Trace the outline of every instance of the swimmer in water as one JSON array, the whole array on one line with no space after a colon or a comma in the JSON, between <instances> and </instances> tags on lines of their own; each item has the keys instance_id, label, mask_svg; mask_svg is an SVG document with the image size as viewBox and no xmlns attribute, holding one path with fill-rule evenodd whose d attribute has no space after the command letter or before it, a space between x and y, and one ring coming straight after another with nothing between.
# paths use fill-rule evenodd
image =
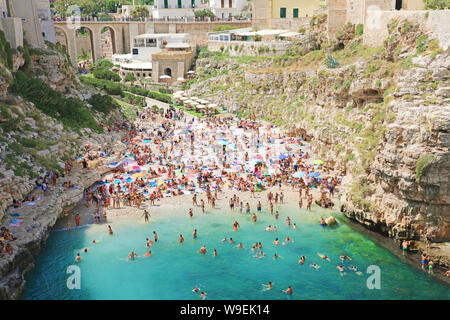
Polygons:
<instances>
[{"instance_id":1,"label":"swimmer in water","mask_svg":"<svg viewBox=\"0 0 450 320\"><path fill-rule=\"evenodd\" d=\"M280 242L277 237L273 242L273 244L278 245L280 244Z\"/></svg>"},{"instance_id":2,"label":"swimmer in water","mask_svg":"<svg viewBox=\"0 0 450 320\"><path fill-rule=\"evenodd\" d=\"M359 271L358 270L356 266L354 266L350 269L354 271L355 271L356 274L360 275L363 273Z\"/></svg>"},{"instance_id":3,"label":"swimmer in water","mask_svg":"<svg viewBox=\"0 0 450 320\"><path fill-rule=\"evenodd\" d=\"M184 242L184 238L183 238L182 234L180 234L178 242L181 244Z\"/></svg>"},{"instance_id":4,"label":"swimmer in water","mask_svg":"<svg viewBox=\"0 0 450 320\"><path fill-rule=\"evenodd\" d=\"M127 258L127 262L129 259L134 260L135 257L139 257L138 256L133 250L132 253L131 251Z\"/></svg>"},{"instance_id":5,"label":"swimmer in water","mask_svg":"<svg viewBox=\"0 0 450 320\"><path fill-rule=\"evenodd\" d=\"M153 241L151 239L147 238L146 237L147 242L146 246L147 248L151 246L153 243Z\"/></svg>"},{"instance_id":6,"label":"swimmer in water","mask_svg":"<svg viewBox=\"0 0 450 320\"><path fill-rule=\"evenodd\" d=\"M220 241L222 242L226 242L227 240L227 238L224 238Z\"/></svg>"},{"instance_id":7,"label":"swimmer in water","mask_svg":"<svg viewBox=\"0 0 450 320\"><path fill-rule=\"evenodd\" d=\"M315 264L313 264L310 266L316 269L316 270L320 268L320 266L318 266L318 265L314 263Z\"/></svg>"},{"instance_id":8,"label":"swimmer in water","mask_svg":"<svg viewBox=\"0 0 450 320\"><path fill-rule=\"evenodd\" d=\"M292 294L293 292L293 291L290 285L289 285L287 289L285 290L281 290L284 292L288 294Z\"/></svg>"},{"instance_id":9,"label":"swimmer in water","mask_svg":"<svg viewBox=\"0 0 450 320\"><path fill-rule=\"evenodd\" d=\"M207 250L206 251L206 246L204 245L197 251L202 254L206 254Z\"/></svg>"},{"instance_id":10,"label":"swimmer in water","mask_svg":"<svg viewBox=\"0 0 450 320\"><path fill-rule=\"evenodd\" d=\"M143 255L146 257L150 257L152 253L152 252L150 249L148 252Z\"/></svg>"},{"instance_id":11,"label":"swimmer in water","mask_svg":"<svg viewBox=\"0 0 450 320\"><path fill-rule=\"evenodd\" d=\"M265 287L264 291L271 290L272 288L272 282L270 281L269 280L268 284L261 284Z\"/></svg>"},{"instance_id":12,"label":"swimmer in water","mask_svg":"<svg viewBox=\"0 0 450 320\"><path fill-rule=\"evenodd\" d=\"M82 261L82 259L83 259L79 253L77 253L77 255L75 259L75 260L77 263Z\"/></svg>"},{"instance_id":13,"label":"swimmer in water","mask_svg":"<svg viewBox=\"0 0 450 320\"><path fill-rule=\"evenodd\" d=\"M255 257L260 258L261 258L265 257L265 253L263 251L259 251L261 252L257 253Z\"/></svg>"},{"instance_id":14,"label":"swimmer in water","mask_svg":"<svg viewBox=\"0 0 450 320\"><path fill-rule=\"evenodd\" d=\"M306 258L304 257L306 256L301 256L298 262L298 264L303 264L304 263Z\"/></svg>"},{"instance_id":15,"label":"swimmer in water","mask_svg":"<svg viewBox=\"0 0 450 320\"><path fill-rule=\"evenodd\" d=\"M318 256L322 258L320 259L324 259L330 261L330 259L325 255L318 253Z\"/></svg>"},{"instance_id":16,"label":"swimmer in water","mask_svg":"<svg viewBox=\"0 0 450 320\"><path fill-rule=\"evenodd\" d=\"M340 258L342 261L347 260L352 260L349 256L345 255L341 255L343 256L340 256Z\"/></svg>"},{"instance_id":17,"label":"swimmer in water","mask_svg":"<svg viewBox=\"0 0 450 320\"><path fill-rule=\"evenodd\" d=\"M214 258L215 257L217 256L217 252L216 249L214 249L213 254Z\"/></svg>"},{"instance_id":18,"label":"swimmer in water","mask_svg":"<svg viewBox=\"0 0 450 320\"><path fill-rule=\"evenodd\" d=\"M284 257L279 256L276 252L273 256L273 259L282 258Z\"/></svg>"},{"instance_id":19,"label":"swimmer in water","mask_svg":"<svg viewBox=\"0 0 450 320\"><path fill-rule=\"evenodd\" d=\"M206 299L206 295L208 294L202 291L200 296L203 300Z\"/></svg>"},{"instance_id":20,"label":"swimmer in water","mask_svg":"<svg viewBox=\"0 0 450 320\"><path fill-rule=\"evenodd\" d=\"M240 226L238 222L236 221L234 221L233 225L233 229L234 231L237 230Z\"/></svg>"},{"instance_id":21,"label":"swimmer in water","mask_svg":"<svg viewBox=\"0 0 450 320\"><path fill-rule=\"evenodd\" d=\"M108 225L108 233L109 235L113 235L113 233L112 229L110 225Z\"/></svg>"},{"instance_id":22,"label":"swimmer in water","mask_svg":"<svg viewBox=\"0 0 450 320\"><path fill-rule=\"evenodd\" d=\"M93 244L97 244L97 241L95 240L92 241Z\"/></svg>"},{"instance_id":23,"label":"swimmer in water","mask_svg":"<svg viewBox=\"0 0 450 320\"><path fill-rule=\"evenodd\" d=\"M296 223L294 223L292 227L294 229L296 229Z\"/></svg>"},{"instance_id":24,"label":"swimmer in water","mask_svg":"<svg viewBox=\"0 0 450 320\"><path fill-rule=\"evenodd\" d=\"M200 290L200 288L196 285L194 289L192 289L192 292L199 292Z\"/></svg>"},{"instance_id":25,"label":"swimmer in water","mask_svg":"<svg viewBox=\"0 0 450 320\"><path fill-rule=\"evenodd\" d=\"M236 246L234 247L241 248L245 248L241 242Z\"/></svg>"},{"instance_id":26,"label":"swimmer in water","mask_svg":"<svg viewBox=\"0 0 450 320\"><path fill-rule=\"evenodd\" d=\"M327 225L324 219L323 218L322 216L320 220L320 225L325 226Z\"/></svg>"},{"instance_id":27,"label":"swimmer in water","mask_svg":"<svg viewBox=\"0 0 450 320\"><path fill-rule=\"evenodd\" d=\"M277 229L275 225L274 226L272 229L272 231L277 231Z\"/></svg>"},{"instance_id":28,"label":"swimmer in water","mask_svg":"<svg viewBox=\"0 0 450 320\"><path fill-rule=\"evenodd\" d=\"M337 265L337 269L342 273L344 272L344 269L342 265L339 265L338 267Z\"/></svg>"},{"instance_id":29,"label":"swimmer in water","mask_svg":"<svg viewBox=\"0 0 450 320\"><path fill-rule=\"evenodd\" d=\"M193 233L193 238L196 239L197 237L197 229L195 229Z\"/></svg>"},{"instance_id":30,"label":"swimmer in water","mask_svg":"<svg viewBox=\"0 0 450 320\"><path fill-rule=\"evenodd\" d=\"M190 209L189 210L189 215L192 219L193 215L193 211L192 208Z\"/></svg>"},{"instance_id":31,"label":"swimmer in water","mask_svg":"<svg viewBox=\"0 0 450 320\"><path fill-rule=\"evenodd\" d=\"M286 243L293 242L294 242L293 239L288 236L287 236L285 240Z\"/></svg>"},{"instance_id":32,"label":"swimmer in water","mask_svg":"<svg viewBox=\"0 0 450 320\"><path fill-rule=\"evenodd\" d=\"M84 249L83 247L83 252L88 252L88 248L86 246Z\"/></svg>"},{"instance_id":33,"label":"swimmer in water","mask_svg":"<svg viewBox=\"0 0 450 320\"><path fill-rule=\"evenodd\" d=\"M229 241L230 243L234 243L234 241L231 237Z\"/></svg>"},{"instance_id":34,"label":"swimmer in water","mask_svg":"<svg viewBox=\"0 0 450 320\"><path fill-rule=\"evenodd\" d=\"M268 226L268 228L267 226L265 230L268 231L272 231L271 225Z\"/></svg>"}]
</instances>

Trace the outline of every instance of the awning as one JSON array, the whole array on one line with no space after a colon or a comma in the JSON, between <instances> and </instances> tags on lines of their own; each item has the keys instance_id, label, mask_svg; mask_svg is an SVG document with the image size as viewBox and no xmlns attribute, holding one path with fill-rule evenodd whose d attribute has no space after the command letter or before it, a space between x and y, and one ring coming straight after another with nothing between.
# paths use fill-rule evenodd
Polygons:
<instances>
[{"instance_id":1,"label":"awning","mask_svg":"<svg viewBox=\"0 0 450 320\"><path fill-rule=\"evenodd\" d=\"M164 47L169 48L188 48L191 46L187 43L169 43Z\"/></svg>"}]
</instances>

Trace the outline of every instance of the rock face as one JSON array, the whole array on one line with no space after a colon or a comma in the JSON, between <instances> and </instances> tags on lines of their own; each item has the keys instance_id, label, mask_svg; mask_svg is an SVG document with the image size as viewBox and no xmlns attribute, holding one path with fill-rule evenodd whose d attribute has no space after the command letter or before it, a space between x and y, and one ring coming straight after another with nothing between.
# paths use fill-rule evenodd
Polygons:
<instances>
[{"instance_id":1,"label":"rock face","mask_svg":"<svg viewBox=\"0 0 450 320\"><path fill-rule=\"evenodd\" d=\"M84 190L96 182L101 180L102 175L109 170L105 163L100 163L96 170L91 170L86 173L82 170L74 170L74 172L70 177L66 177L65 180L69 180L75 185L74 189L67 189L63 187L55 187L50 190L47 196L39 195L43 199L36 202L36 206L28 208L20 209L22 213L26 211L23 215L23 220L20 227L14 228L13 233L17 239L10 244L13 246L13 254L3 256L0 260L0 299L14 300L19 298L24 288L25 282L24 275L34 267L34 262L41 251L48 237L49 233L62 213L64 208L69 208L74 206L82 200ZM9 218L3 220L2 226L9 228L8 225ZM116 145L117 149L121 149L125 146L121 143ZM110 158L108 163L115 160ZM120 136L115 137L120 141ZM9 210L10 214L14 210Z\"/></svg>"},{"instance_id":2,"label":"rock face","mask_svg":"<svg viewBox=\"0 0 450 320\"><path fill-rule=\"evenodd\" d=\"M450 106L449 91L450 57L448 52L432 51L433 42L429 39L429 51L425 42L422 54L417 53L415 45L421 34L418 26L413 26L406 32L403 24L392 29L396 38L395 45L388 41L382 50L360 59L339 67L331 69L323 65L310 65L303 67L304 62L298 61L300 67L280 65L275 59L259 60L239 65L232 59L221 61L209 59L197 60L197 71L202 74L211 74L214 68L216 76L192 85L190 89L192 95L223 102L223 106L230 110L236 105L242 115L253 115L283 126L293 134L300 134L312 142L314 153L326 163L328 167L343 176L340 191L342 210L347 216L374 230L396 239L410 239L423 240L428 232L436 242L450 241ZM358 47L358 39L350 40L344 37L349 47ZM311 54L300 58L306 61L311 58Z\"/></svg>"}]
</instances>

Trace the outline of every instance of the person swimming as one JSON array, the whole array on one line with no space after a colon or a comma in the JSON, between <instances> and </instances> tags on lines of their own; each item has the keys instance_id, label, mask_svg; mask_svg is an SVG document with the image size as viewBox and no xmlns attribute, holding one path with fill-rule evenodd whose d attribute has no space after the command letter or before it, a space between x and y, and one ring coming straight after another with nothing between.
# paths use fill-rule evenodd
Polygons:
<instances>
[{"instance_id":1,"label":"person swimming","mask_svg":"<svg viewBox=\"0 0 450 320\"><path fill-rule=\"evenodd\" d=\"M88 248L86 246L84 249L83 247L83 252L86 252L84 253L88 252Z\"/></svg>"},{"instance_id":2,"label":"person swimming","mask_svg":"<svg viewBox=\"0 0 450 320\"><path fill-rule=\"evenodd\" d=\"M306 259L305 256L301 256L298 262L298 264L303 264L304 263Z\"/></svg>"},{"instance_id":3,"label":"person swimming","mask_svg":"<svg viewBox=\"0 0 450 320\"><path fill-rule=\"evenodd\" d=\"M342 261L347 260L352 260L349 256L345 255L341 255L343 256L340 256L340 258Z\"/></svg>"},{"instance_id":4,"label":"person swimming","mask_svg":"<svg viewBox=\"0 0 450 320\"><path fill-rule=\"evenodd\" d=\"M268 226L268 228L267 226L265 230L268 231L272 231L271 225Z\"/></svg>"},{"instance_id":5,"label":"person swimming","mask_svg":"<svg viewBox=\"0 0 450 320\"><path fill-rule=\"evenodd\" d=\"M197 284L193 290L192 288L192 292L196 292L196 293L200 291L200 289Z\"/></svg>"},{"instance_id":6,"label":"person swimming","mask_svg":"<svg viewBox=\"0 0 450 320\"><path fill-rule=\"evenodd\" d=\"M269 280L268 284L262 284L265 288L264 287L263 291L271 290L272 288L272 282L270 281Z\"/></svg>"},{"instance_id":7,"label":"person swimming","mask_svg":"<svg viewBox=\"0 0 450 320\"><path fill-rule=\"evenodd\" d=\"M320 222L321 227L322 226L326 226L327 225L323 217L321 217Z\"/></svg>"},{"instance_id":8,"label":"person swimming","mask_svg":"<svg viewBox=\"0 0 450 320\"><path fill-rule=\"evenodd\" d=\"M82 261L83 259L80 254L81 253L77 253L77 255L75 259L75 260L77 263Z\"/></svg>"},{"instance_id":9,"label":"person swimming","mask_svg":"<svg viewBox=\"0 0 450 320\"><path fill-rule=\"evenodd\" d=\"M328 257L325 255L318 253L317 253L319 257L322 257L320 258L326 260L330 261L329 257Z\"/></svg>"},{"instance_id":10,"label":"person swimming","mask_svg":"<svg viewBox=\"0 0 450 320\"><path fill-rule=\"evenodd\" d=\"M204 245L197 251L201 254L206 254L207 250L206 251L206 246Z\"/></svg>"},{"instance_id":11,"label":"person swimming","mask_svg":"<svg viewBox=\"0 0 450 320\"><path fill-rule=\"evenodd\" d=\"M150 257L152 253L152 252L150 249L148 252L143 255L146 257Z\"/></svg>"},{"instance_id":12,"label":"person swimming","mask_svg":"<svg viewBox=\"0 0 450 320\"><path fill-rule=\"evenodd\" d=\"M314 263L315 264L313 264L310 266L316 269L316 270L320 268L320 266L318 266L318 265Z\"/></svg>"},{"instance_id":13,"label":"person swimming","mask_svg":"<svg viewBox=\"0 0 450 320\"><path fill-rule=\"evenodd\" d=\"M137 255L134 251L131 251L127 258L127 262L129 259L133 260L136 258L134 257L138 257L138 253Z\"/></svg>"},{"instance_id":14,"label":"person swimming","mask_svg":"<svg viewBox=\"0 0 450 320\"><path fill-rule=\"evenodd\" d=\"M338 265L336 268L340 271L341 274L341 276L344 271L344 269L342 265Z\"/></svg>"},{"instance_id":15,"label":"person swimming","mask_svg":"<svg viewBox=\"0 0 450 320\"><path fill-rule=\"evenodd\" d=\"M287 294L291 295L293 292L293 290L290 285L289 285L287 289L285 290L281 290Z\"/></svg>"},{"instance_id":16,"label":"person swimming","mask_svg":"<svg viewBox=\"0 0 450 320\"><path fill-rule=\"evenodd\" d=\"M234 231L237 230L240 226L238 222L236 221L234 221L233 225L233 229Z\"/></svg>"},{"instance_id":17,"label":"person swimming","mask_svg":"<svg viewBox=\"0 0 450 320\"><path fill-rule=\"evenodd\" d=\"M113 233L112 229L110 225L108 225L108 233L109 235L113 235Z\"/></svg>"},{"instance_id":18,"label":"person swimming","mask_svg":"<svg viewBox=\"0 0 450 320\"><path fill-rule=\"evenodd\" d=\"M277 237L273 242L273 244L278 245L280 244L280 242Z\"/></svg>"},{"instance_id":19,"label":"person swimming","mask_svg":"<svg viewBox=\"0 0 450 320\"><path fill-rule=\"evenodd\" d=\"M178 242L181 244L184 242L184 238L183 238L182 234L180 234Z\"/></svg>"},{"instance_id":20,"label":"person swimming","mask_svg":"<svg viewBox=\"0 0 450 320\"><path fill-rule=\"evenodd\" d=\"M216 249L214 249L213 254L214 258L215 257L217 256L217 252Z\"/></svg>"},{"instance_id":21,"label":"person swimming","mask_svg":"<svg viewBox=\"0 0 450 320\"><path fill-rule=\"evenodd\" d=\"M226 242L227 240L227 238L224 238L220 241L222 242Z\"/></svg>"},{"instance_id":22,"label":"person swimming","mask_svg":"<svg viewBox=\"0 0 450 320\"><path fill-rule=\"evenodd\" d=\"M200 295L200 296L203 300L206 299L207 293L206 293L202 291Z\"/></svg>"},{"instance_id":23,"label":"person swimming","mask_svg":"<svg viewBox=\"0 0 450 320\"><path fill-rule=\"evenodd\" d=\"M231 237L229 241L230 243L234 243L234 241Z\"/></svg>"},{"instance_id":24,"label":"person swimming","mask_svg":"<svg viewBox=\"0 0 450 320\"><path fill-rule=\"evenodd\" d=\"M241 242L237 245L235 246L238 248L245 248Z\"/></svg>"}]
</instances>

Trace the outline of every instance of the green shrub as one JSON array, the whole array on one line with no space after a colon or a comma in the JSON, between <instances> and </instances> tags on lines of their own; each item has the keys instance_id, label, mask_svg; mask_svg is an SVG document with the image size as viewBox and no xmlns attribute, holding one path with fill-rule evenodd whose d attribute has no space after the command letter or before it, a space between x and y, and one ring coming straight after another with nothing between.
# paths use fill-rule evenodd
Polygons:
<instances>
[{"instance_id":1,"label":"green shrub","mask_svg":"<svg viewBox=\"0 0 450 320\"><path fill-rule=\"evenodd\" d=\"M5 34L3 30L0 30L0 60L8 69L12 70L13 68L13 56L10 44L6 39Z\"/></svg>"},{"instance_id":2,"label":"green shrub","mask_svg":"<svg viewBox=\"0 0 450 320\"><path fill-rule=\"evenodd\" d=\"M113 67L115 65L112 62L106 59L101 59L96 63L96 67L102 69L109 69Z\"/></svg>"},{"instance_id":3,"label":"green shrub","mask_svg":"<svg viewBox=\"0 0 450 320\"><path fill-rule=\"evenodd\" d=\"M422 35L418 37L416 41L416 53L421 53L425 51L426 47L426 43L428 39L428 36L426 35Z\"/></svg>"},{"instance_id":4,"label":"green shrub","mask_svg":"<svg viewBox=\"0 0 450 320\"><path fill-rule=\"evenodd\" d=\"M124 81L125 82L135 82L136 80L136 78L133 73L129 73L125 76Z\"/></svg>"},{"instance_id":5,"label":"green shrub","mask_svg":"<svg viewBox=\"0 0 450 320\"><path fill-rule=\"evenodd\" d=\"M95 78L99 79L103 79L110 80L115 82L119 82L121 80L120 76L116 73L107 69L103 68L96 68L93 70L93 74Z\"/></svg>"},{"instance_id":6,"label":"green shrub","mask_svg":"<svg viewBox=\"0 0 450 320\"><path fill-rule=\"evenodd\" d=\"M88 109L81 100L74 98L65 98L62 93L54 90L47 84L37 78L27 76L24 72L19 71L14 74L14 80L9 89L10 92L17 95L20 95L27 100L33 102L35 106L47 115L59 120L65 125L74 129L89 128L101 132L102 128L98 124Z\"/></svg>"},{"instance_id":7,"label":"green shrub","mask_svg":"<svg viewBox=\"0 0 450 320\"><path fill-rule=\"evenodd\" d=\"M357 36L361 36L363 33L364 28L363 24L357 24L355 30L355 35Z\"/></svg>"},{"instance_id":8,"label":"green shrub","mask_svg":"<svg viewBox=\"0 0 450 320\"><path fill-rule=\"evenodd\" d=\"M438 10L442 10L450 7L450 3L449 0L423 0L423 1L425 5L425 9Z\"/></svg>"},{"instance_id":9,"label":"green shrub","mask_svg":"<svg viewBox=\"0 0 450 320\"><path fill-rule=\"evenodd\" d=\"M335 68L339 66L339 64L337 60L332 56L330 56L332 55L328 56L324 62L325 65L329 68Z\"/></svg>"},{"instance_id":10,"label":"green shrub","mask_svg":"<svg viewBox=\"0 0 450 320\"><path fill-rule=\"evenodd\" d=\"M121 107L108 95L95 94L90 98L88 102L92 105L94 110L101 112L106 114L115 109L117 109Z\"/></svg>"},{"instance_id":11,"label":"green shrub","mask_svg":"<svg viewBox=\"0 0 450 320\"><path fill-rule=\"evenodd\" d=\"M424 167L430 162L436 160L436 159L434 156L430 155L422 155L418 160L416 166L416 181L419 182L423 172Z\"/></svg>"}]
</instances>

